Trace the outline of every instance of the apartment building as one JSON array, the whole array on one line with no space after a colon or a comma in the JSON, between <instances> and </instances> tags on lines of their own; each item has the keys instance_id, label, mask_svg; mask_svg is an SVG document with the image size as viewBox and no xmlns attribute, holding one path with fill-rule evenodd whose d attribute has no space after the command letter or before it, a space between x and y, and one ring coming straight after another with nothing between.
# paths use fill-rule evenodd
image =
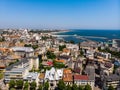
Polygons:
<instances>
[{"instance_id":1,"label":"apartment building","mask_svg":"<svg viewBox=\"0 0 120 90\"><path fill-rule=\"evenodd\" d=\"M15 80L22 79L28 74L29 70L29 61L25 59L22 60L16 63L11 65L6 68L4 76L5 76L4 79L4 80L7 84L10 80Z\"/></svg>"},{"instance_id":2,"label":"apartment building","mask_svg":"<svg viewBox=\"0 0 120 90\"><path fill-rule=\"evenodd\" d=\"M44 80L45 82L48 81L50 85L50 89L54 89L56 86L59 80L62 79L63 73L63 69L55 69L53 66L50 70L46 70Z\"/></svg>"},{"instance_id":3,"label":"apartment building","mask_svg":"<svg viewBox=\"0 0 120 90\"><path fill-rule=\"evenodd\" d=\"M23 57L30 57L34 56L34 51L32 47L12 47L11 49L15 54L16 55Z\"/></svg>"},{"instance_id":4,"label":"apartment building","mask_svg":"<svg viewBox=\"0 0 120 90\"><path fill-rule=\"evenodd\" d=\"M120 87L120 76L116 74L111 74L109 75L104 75L104 77L102 79L103 85L103 89L107 89L110 85L117 89L118 88Z\"/></svg>"},{"instance_id":5,"label":"apartment building","mask_svg":"<svg viewBox=\"0 0 120 90\"><path fill-rule=\"evenodd\" d=\"M113 45L112 46L116 48L120 48L120 39L113 39L112 43L113 41Z\"/></svg>"},{"instance_id":6,"label":"apartment building","mask_svg":"<svg viewBox=\"0 0 120 90\"><path fill-rule=\"evenodd\" d=\"M111 54L109 53L99 52L95 52L95 57L100 58L106 59L110 59L111 58Z\"/></svg>"}]
</instances>

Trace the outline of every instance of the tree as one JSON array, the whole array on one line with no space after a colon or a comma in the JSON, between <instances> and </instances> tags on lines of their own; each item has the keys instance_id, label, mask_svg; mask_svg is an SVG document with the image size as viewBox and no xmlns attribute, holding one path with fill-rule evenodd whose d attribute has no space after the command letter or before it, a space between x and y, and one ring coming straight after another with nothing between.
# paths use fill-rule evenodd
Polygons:
<instances>
[{"instance_id":1,"label":"tree","mask_svg":"<svg viewBox=\"0 0 120 90\"><path fill-rule=\"evenodd\" d=\"M65 90L66 87L64 81L63 80L59 80L59 82L57 86L58 86L58 90Z\"/></svg>"},{"instance_id":2,"label":"tree","mask_svg":"<svg viewBox=\"0 0 120 90\"><path fill-rule=\"evenodd\" d=\"M72 90L71 86L69 85L67 85L66 88L66 90Z\"/></svg>"},{"instance_id":3,"label":"tree","mask_svg":"<svg viewBox=\"0 0 120 90\"><path fill-rule=\"evenodd\" d=\"M66 48L66 45L59 45L59 51L63 51L64 48Z\"/></svg>"},{"instance_id":4,"label":"tree","mask_svg":"<svg viewBox=\"0 0 120 90\"><path fill-rule=\"evenodd\" d=\"M83 56L84 53L81 49L80 51L80 55Z\"/></svg>"},{"instance_id":5,"label":"tree","mask_svg":"<svg viewBox=\"0 0 120 90\"><path fill-rule=\"evenodd\" d=\"M27 80L24 84L24 90L28 90L29 84Z\"/></svg>"},{"instance_id":6,"label":"tree","mask_svg":"<svg viewBox=\"0 0 120 90\"><path fill-rule=\"evenodd\" d=\"M43 89L42 85L39 85L38 90L43 90Z\"/></svg>"},{"instance_id":7,"label":"tree","mask_svg":"<svg viewBox=\"0 0 120 90\"><path fill-rule=\"evenodd\" d=\"M113 88L114 87L110 85L108 88L108 90L116 90Z\"/></svg>"},{"instance_id":8,"label":"tree","mask_svg":"<svg viewBox=\"0 0 120 90\"><path fill-rule=\"evenodd\" d=\"M39 63L42 63L42 55L38 55L39 61Z\"/></svg>"},{"instance_id":9,"label":"tree","mask_svg":"<svg viewBox=\"0 0 120 90\"><path fill-rule=\"evenodd\" d=\"M73 84L72 86L72 90L78 90L78 88L76 84Z\"/></svg>"},{"instance_id":10,"label":"tree","mask_svg":"<svg viewBox=\"0 0 120 90\"><path fill-rule=\"evenodd\" d=\"M23 85L23 80L17 80L16 83L17 89L22 89Z\"/></svg>"},{"instance_id":11,"label":"tree","mask_svg":"<svg viewBox=\"0 0 120 90\"><path fill-rule=\"evenodd\" d=\"M66 66L64 64L59 62L53 61L53 64L55 68L64 68Z\"/></svg>"},{"instance_id":12,"label":"tree","mask_svg":"<svg viewBox=\"0 0 120 90\"><path fill-rule=\"evenodd\" d=\"M47 40L49 37L46 36L42 36L42 40Z\"/></svg>"},{"instance_id":13,"label":"tree","mask_svg":"<svg viewBox=\"0 0 120 90\"><path fill-rule=\"evenodd\" d=\"M44 90L48 90L49 88L49 84L50 83L46 82L44 84Z\"/></svg>"},{"instance_id":14,"label":"tree","mask_svg":"<svg viewBox=\"0 0 120 90\"><path fill-rule=\"evenodd\" d=\"M40 62L39 65L39 70L42 70L44 67Z\"/></svg>"},{"instance_id":15,"label":"tree","mask_svg":"<svg viewBox=\"0 0 120 90\"><path fill-rule=\"evenodd\" d=\"M3 36L1 39L0 37L0 42L6 41L5 40L5 38Z\"/></svg>"},{"instance_id":16,"label":"tree","mask_svg":"<svg viewBox=\"0 0 120 90\"><path fill-rule=\"evenodd\" d=\"M49 51L48 50L46 54L48 59L55 59L56 57L57 56L53 53Z\"/></svg>"},{"instance_id":17,"label":"tree","mask_svg":"<svg viewBox=\"0 0 120 90\"><path fill-rule=\"evenodd\" d=\"M10 89L15 87L15 83L16 84L14 80L10 80L9 85L9 87Z\"/></svg>"},{"instance_id":18,"label":"tree","mask_svg":"<svg viewBox=\"0 0 120 90\"><path fill-rule=\"evenodd\" d=\"M17 90L15 88L11 88L10 90Z\"/></svg>"},{"instance_id":19,"label":"tree","mask_svg":"<svg viewBox=\"0 0 120 90\"><path fill-rule=\"evenodd\" d=\"M1 80L4 76L3 71L0 71L0 78Z\"/></svg>"},{"instance_id":20,"label":"tree","mask_svg":"<svg viewBox=\"0 0 120 90\"><path fill-rule=\"evenodd\" d=\"M85 86L84 90L92 90L91 86L88 84L86 85Z\"/></svg>"},{"instance_id":21,"label":"tree","mask_svg":"<svg viewBox=\"0 0 120 90\"><path fill-rule=\"evenodd\" d=\"M24 47L32 47L31 44L25 44Z\"/></svg>"},{"instance_id":22,"label":"tree","mask_svg":"<svg viewBox=\"0 0 120 90\"><path fill-rule=\"evenodd\" d=\"M30 90L36 90L36 86L37 86L35 81L34 81L30 83Z\"/></svg>"},{"instance_id":23,"label":"tree","mask_svg":"<svg viewBox=\"0 0 120 90\"><path fill-rule=\"evenodd\" d=\"M38 48L38 45L32 45L32 47L34 50Z\"/></svg>"},{"instance_id":24,"label":"tree","mask_svg":"<svg viewBox=\"0 0 120 90\"><path fill-rule=\"evenodd\" d=\"M101 47L98 47L98 50L101 51Z\"/></svg>"},{"instance_id":25,"label":"tree","mask_svg":"<svg viewBox=\"0 0 120 90\"><path fill-rule=\"evenodd\" d=\"M74 44L75 42L72 40L70 40L70 43Z\"/></svg>"},{"instance_id":26,"label":"tree","mask_svg":"<svg viewBox=\"0 0 120 90\"><path fill-rule=\"evenodd\" d=\"M84 90L82 85L81 87L79 84L78 90Z\"/></svg>"}]
</instances>

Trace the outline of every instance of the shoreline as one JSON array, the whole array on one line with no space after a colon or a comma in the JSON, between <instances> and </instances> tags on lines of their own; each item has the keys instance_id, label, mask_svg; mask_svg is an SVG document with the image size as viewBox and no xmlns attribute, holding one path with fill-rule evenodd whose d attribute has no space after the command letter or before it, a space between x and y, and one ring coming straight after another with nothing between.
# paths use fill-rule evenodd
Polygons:
<instances>
[{"instance_id":1,"label":"shoreline","mask_svg":"<svg viewBox=\"0 0 120 90\"><path fill-rule=\"evenodd\" d=\"M70 32L67 30L59 30L61 31L51 32L51 34L55 35L61 33Z\"/></svg>"}]
</instances>

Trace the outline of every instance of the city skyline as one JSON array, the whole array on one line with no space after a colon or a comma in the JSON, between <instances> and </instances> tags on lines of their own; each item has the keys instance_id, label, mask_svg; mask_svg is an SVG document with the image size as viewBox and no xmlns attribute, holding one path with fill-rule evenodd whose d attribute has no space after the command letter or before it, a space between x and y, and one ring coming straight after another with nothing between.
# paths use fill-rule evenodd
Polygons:
<instances>
[{"instance_id":1,"label":"city skyline","mask_svg":"<svg viewBox=\"0 0 120 90\"><path fill-rule=\"evenodd\" d=\"M0 0L0 12L1 10L0 19L1 17L0 24L0 28L39 28L44 29L42 28L51 29L69 29L73 28L78 29L120 29L120 25L119 8L119 0Z\"/></svg>"}]
</instances>

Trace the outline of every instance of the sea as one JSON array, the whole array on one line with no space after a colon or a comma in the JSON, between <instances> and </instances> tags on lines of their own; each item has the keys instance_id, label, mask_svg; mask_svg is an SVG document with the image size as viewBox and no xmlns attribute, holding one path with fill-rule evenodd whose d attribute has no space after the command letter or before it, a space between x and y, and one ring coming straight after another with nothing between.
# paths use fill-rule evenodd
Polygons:
<instances>
[{"instance_id":1,"label":"sea","mask_svg":"<svg viewBox=\"0 0 120 90\"><path fill-rule=\"evenodd\" d=\"M78 43L86 40L90 40L100 42L105 42L109 41L113 39L120 39L120 30L88 30L76 29L72 29L65 32L62 32L57 34L58 36L61 35L61 39L62 38L66 41L71 41L72 40L76 43Z\"/></svg>"}]
</instances>

